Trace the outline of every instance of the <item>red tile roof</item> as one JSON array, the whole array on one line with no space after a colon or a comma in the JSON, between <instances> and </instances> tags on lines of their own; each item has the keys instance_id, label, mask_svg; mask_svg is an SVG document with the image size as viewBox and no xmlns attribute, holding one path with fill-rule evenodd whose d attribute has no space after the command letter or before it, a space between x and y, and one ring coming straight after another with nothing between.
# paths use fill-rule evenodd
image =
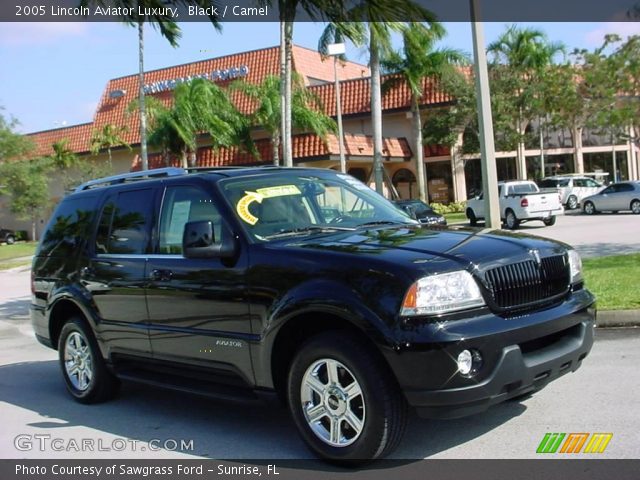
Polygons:
<instances>
[{"instance_id":1,"label":"red tile roof","mask_svg":"<svg viewBox=\"0 0 640 480\"><path fill-rule=\"evenodd\" d=\"M137 99L137 74L111 79L106 86L92 123L30 134L30 138L37 144L37 155L51 154L51 144L64 138L69 138L71 149L79 154L89 151L89 141L94 128L99 129L108 124L128 127L123 139L130 144L139 144L139 117L135 114L126 114L127 106ZM145 72L145 84L195 75L246 65L249 71L244 80L258 84L268 75L277 75L279 71L279 50L277 46L264 49L242 53ZM335 100L333 62L331 58L323 59L318 52L294 45L293 52L293 67L303 78L307 85L321 81L330 82L323 85L309 86L311 90L317 94L326 113L335 117ZM367 114L370 110L370 72L368 67L352 62L340 63L341 93L343 115ZM410 104L410 95L407 85L400 83L383 96L383 110L407 109ZM424 93L421 103L425 105L446 103L452 100L440 91L436 83L430 79L424 79ZM250 113L253 108L252 102L236 91L231 97L241 112ZM170 90L152 95L166 104L170 103L172 98ZM109 93L118 90L125 93L120 97L111 99ZM227 85L231 80L217 82L223 86Z\"/></svg>"},{"instance_id":2,"label":"red tile roof","mask_svg":"<svg viewBox=\"0 0 640 480\"><path fill-rule=\"evenodd\" d=\"M74 152L79 153L88 152L90 148L89 144L93 128L92 122L78 125L43 131L27 135L35 144L34 156L45 156L53 154L52 144L64 139L68 139L68 148Z\"/></svg>"},{"instance_id":3,"label":"red tile roof","mask_svg":"<svg viewBox=\"0 0 640 480\"><path fill-rule=\"evenodd\" d=\"M250 154L236 147L215 150L210 147L204 147L197 150L197 166L204 167L247 165L272 163L272 151L269 139L256 140L256 146L261 158L257 159ZM337 137L329 134L326 141L314 134L301 134L293 137L293 155L296 160L305 160L305 161L339 155L339 146ZM373 156L373 140L371 136L346 134L344 139L345 153L348 158ZM409 158L413 155L406 138L384 138L383 143L383 153L384 157L403 158ZM160 168L166 166L161 154L154 153L149 155L149 168ZM136 155L132 163L132 171L140 170L140 158ZM172 157L170 161L171 166L180 166L180 158Z\"/></svg>"}]
</instances>

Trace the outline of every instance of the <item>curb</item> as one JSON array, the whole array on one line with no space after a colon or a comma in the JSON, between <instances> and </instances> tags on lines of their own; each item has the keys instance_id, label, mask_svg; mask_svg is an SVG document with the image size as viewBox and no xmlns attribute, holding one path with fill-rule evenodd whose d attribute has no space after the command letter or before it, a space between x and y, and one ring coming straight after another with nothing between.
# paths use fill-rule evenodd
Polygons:
<instances>
[{"instance_id":1,"label":"curb","mask_svg":"<svg viewBox=\"0 0 640 480\"><path fill-rule=\"evenodd\" d=\"M640 310L598 310L596 316L596 325L601 328L614 327L636 327L640 326Z\"/></svg>"}]
</instances>

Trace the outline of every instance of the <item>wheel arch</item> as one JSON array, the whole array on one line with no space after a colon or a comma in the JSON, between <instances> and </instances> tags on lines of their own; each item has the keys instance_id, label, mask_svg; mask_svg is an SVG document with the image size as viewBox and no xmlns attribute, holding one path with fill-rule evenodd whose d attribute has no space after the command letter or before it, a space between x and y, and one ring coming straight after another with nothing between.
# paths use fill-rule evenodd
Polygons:
<instances>
[{"instance_id":1,"label":"wheel arch","mask_svg":"<svg viewBox=\"0 0 640 480\"><path fill-rule=\"evenodd\" d=\"M60 333L65 323L70 319L76 317L82 318L94 332L92 323L88 314L84 308L70 297L64 296L55 301L51 306L48 314L49 334L52 346L56 351L58 348L58 342Z\"/></svg>"},{"instance_id":2,"label":"wheel arch","mask_svg":"<svg viewBox=\"0 0 640 480\"><path fill-rule=\"evenodd\" d=\"M293 315L282 324L276 333L271 346L270 363L270 374L272 384L281 400L286 399L286 387L289 368L294 357L300 346L309 339L319 334L330 331L334 331L351 335L355 337L365 345L391 372L391 368L373 338L356 323L342 315L320 309L313 309Z\"/></svg>"}]
</instances>

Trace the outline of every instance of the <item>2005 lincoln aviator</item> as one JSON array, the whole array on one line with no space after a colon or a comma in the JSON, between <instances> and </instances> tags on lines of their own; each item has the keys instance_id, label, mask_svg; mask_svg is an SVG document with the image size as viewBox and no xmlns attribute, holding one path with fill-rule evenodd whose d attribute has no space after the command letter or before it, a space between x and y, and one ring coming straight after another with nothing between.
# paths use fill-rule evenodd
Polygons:
<instances>
[{"instance_id":1,"label":"2005 lincoln aviator","mask_svg":"<svg viewBox=\"0 0 640 480\"><path fill-rule=\"evenodd\" d=\"M331 462L355 464L388 455L401 441L409 407L428 418L455 418L480 412L504 400L534 392L567 372L575 371L592 348L595 299L584 286L580 256L569 246L549 240L494 231L423 226L354 178L330 170L268 167L197 170L169 169L119 175L87 182L65 197L54 212L32 264L32 321L38 340L59 351L60 368L69 393L79 402L92 403L113 398L122 378L228 399L278 398L287 405L301 437L313 452Z\"/></svg>"}]
</instances>

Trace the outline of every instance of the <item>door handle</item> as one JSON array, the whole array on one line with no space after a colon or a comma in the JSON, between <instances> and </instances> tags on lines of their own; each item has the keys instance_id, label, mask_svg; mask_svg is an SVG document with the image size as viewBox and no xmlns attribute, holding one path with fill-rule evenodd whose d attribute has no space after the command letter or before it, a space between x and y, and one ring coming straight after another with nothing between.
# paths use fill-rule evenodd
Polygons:
<instances>
[{"instance_id":1,"label":"door handle","mask_svg":"<svg viewBox=\"0 0 640 480\"><path fill-rule=\"evenodd\" d=\"M152 281L171 281L172 277L173 274L171 270L159 269L155 269L151 271L151 273L150 277Z\"/></svg>"}]
</instances>

